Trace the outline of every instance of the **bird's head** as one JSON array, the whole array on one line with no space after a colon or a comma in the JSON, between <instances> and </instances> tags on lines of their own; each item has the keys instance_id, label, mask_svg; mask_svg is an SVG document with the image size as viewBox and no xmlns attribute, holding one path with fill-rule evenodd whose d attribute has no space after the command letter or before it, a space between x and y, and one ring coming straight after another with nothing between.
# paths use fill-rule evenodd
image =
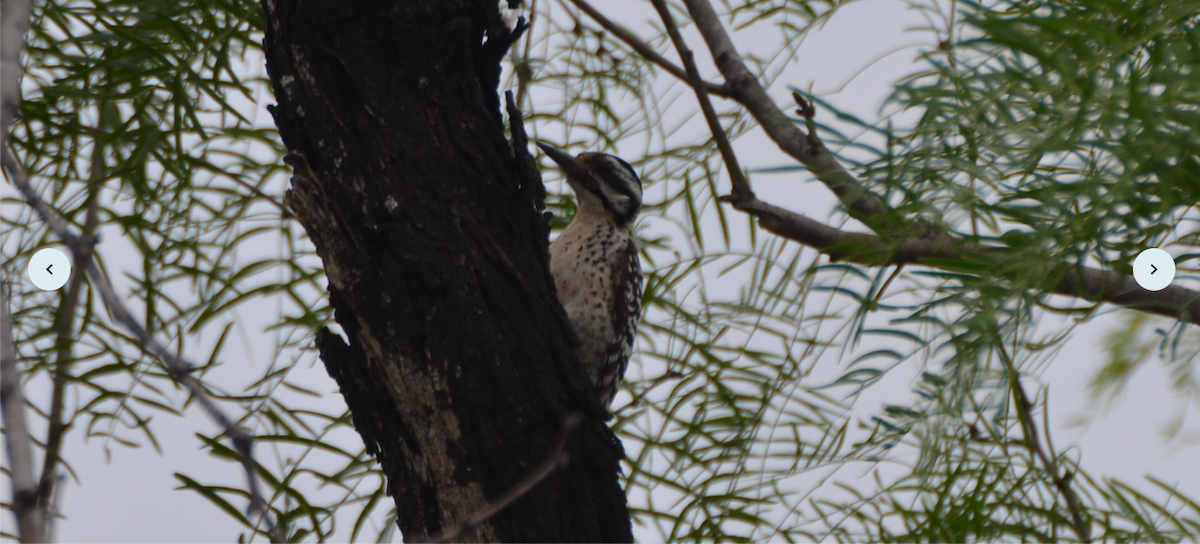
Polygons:
<instances>
[{"instance_id":1,"label":"bird's head","mask_svg":"<svg viewBox=\"0 0 1200 544\"><path fill-rule=\"evenodd\" d=\"M627 226L637 217L642 201L642 186L637 174L627 162L615 156L603 153L587 152L574 156L539 142L539 147L562 169L568 182L576 194L580 213L597 213L610 215L619 226Z\"/></svg>"}]
</instances>

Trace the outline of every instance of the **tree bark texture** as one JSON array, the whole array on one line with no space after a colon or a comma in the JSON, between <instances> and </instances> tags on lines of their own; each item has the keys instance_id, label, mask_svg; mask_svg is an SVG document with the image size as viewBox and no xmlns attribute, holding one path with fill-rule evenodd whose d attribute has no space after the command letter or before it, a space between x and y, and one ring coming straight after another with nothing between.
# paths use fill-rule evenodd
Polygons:
<instances>
[{"instance_id":1,"label":"tree bark texture","mask_svg":"<svg viewBox=\"0 0 1200 544\"><path fill-rule=\"evenodd\" d=\"M631 541L630 518L618 477L622 451L573 354L573 337L549 276L545 222L539 212L541 183L521 136L508 145L497 90L501 60L512 38L492 0L415 0L411 1L263 0L268 70L278 104L272 111L295 168L288 201L323 259L336 318L346 337L324 330L316 341L326 369L338 382L362 438L386 472L404 539L417 542L474 518L553 454L571 413L584 418L566 438L566 462L504 509L459 534L464 541Z\"/></svg>"}]
</instances>

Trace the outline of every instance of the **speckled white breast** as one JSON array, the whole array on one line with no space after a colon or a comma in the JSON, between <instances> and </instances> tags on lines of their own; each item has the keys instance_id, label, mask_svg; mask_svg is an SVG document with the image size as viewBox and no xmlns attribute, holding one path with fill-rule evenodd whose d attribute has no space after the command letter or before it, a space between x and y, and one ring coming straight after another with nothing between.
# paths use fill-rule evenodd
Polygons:
<instances>
[{"instance_id":1,"label":"speckled white breast","mask_svg":"<svg viewBox=\"0 0 1200 544\"><path fill-rule=\"evenodd\" d=\"M628 233L603 217L585 215L577 216L552 245L551 270L556 282L558 297L564 307L581 343L578 349L578 357L593 382L597 382L609 348L609 339L613 338L612 307L616 266L624 266L623 252L628 242Z\"/></svg>"}]
</instances>

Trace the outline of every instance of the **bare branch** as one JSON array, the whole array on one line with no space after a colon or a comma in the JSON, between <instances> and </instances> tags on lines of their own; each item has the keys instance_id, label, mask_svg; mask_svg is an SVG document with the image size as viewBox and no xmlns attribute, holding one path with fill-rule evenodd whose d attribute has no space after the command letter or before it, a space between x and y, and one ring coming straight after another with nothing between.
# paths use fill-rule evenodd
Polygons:
<instances>
[{"instance_id":1,"label":"bare branch","mask_svg":"<svg viewBox=\"0 0 1200 544\"><path fill-rule=\"evenodd\" d=\"M7 304L6 284L0 281L0 409L3 413L6 446L11 465L10 472L13 488L11 508L17 517L18 535L22 542L36 542L44 540L46 519L37 505L37 485L33 471L32 440L28 430L25 414L25 401L18 371L13 326ZM4 0L0 5L0 149L7 157L8 135L17 115L22 69L20 60L30 22L31 0Z\"/></svg>"},{"instance_id":2,"label":"bare branch","mask_svg":"<svg viewBox=\"0 0 1200 544\"><path fill-rule=\"evenodd\" d=\"M766 90L742 60L712 6L707 0L685 0L688 10L705 40L716 64L726 81L724 85L733 99L745 106L764 129L770 138L786 153L804 165L836 194L850 213L861 219L883 214L884 204L868 191L860 181L847 171L827 149L793 123L771 99ZM878 231L880 226L867 222L869 226Z\"/></svg>"},{"instance_id":3,"label":"bare branch","mask_svg":"<svg viewBox=\"0 0 1200 544\"><path fill-rule=\"evenodd\" d=\"M586 13L602 27L616 36L644 57L667 71L679 79L689 83L695 89L701 89L705 92L725 97L732 97L725 86L701 80L698 76L694 82L688 75L687 72L664 57L648 44L643 41L634 33L628 29L604 16L600 11L584 0L572 0L570 1Z\"/></svg>"},{"instance_id":4,"label":"bare branch","mask_svg":"<svg viewBox=\"0 0 1200 544\"><path fill-rule=\"evenodd\" d=\"M10 464L9 471L13 487L13 496L10 507L17 519L17 532L21 542L42 542L45 519L40 515L41 510L36 507L37 485L33 471L32 440L28 430L25 414L25 401L21 384L14 341L13 326L8 309L6 283L0 283L0 409L3 413L5 443Z\"/></svg>"},{"instance_id":5,"label":"bare branch","mask_svg":"<svg viewBox=\"0 0 1200 544\"><path fill-rule=\"evenodd\" d=\"M428 542L439 543L450 542L460 538L469 530L483 523L526 494L556 470L567 463L568 457L565 452L567 441L571 433L582 421L582 416L572 412L563 419L559 438L553 451L543 463L507 490L497 499L486 508L473 514L466 520L442 532L427 538Z\"/></svg>"},{"instance_id":6,"label":"bare branch","mask_svg":"<svg viewBox=\"0 0 1200 544\"><path fill-rule=\"evenodd\" d=\"M20 97L20 82L22 71L20 59L21 53L25 46L25 33L29 30L31 11L31 0L3 0L0 9L0 150L7 145L9 131L16 118Z\"/></svg>"},{"instance_id":7,"label":"bare branch","mask_svg":"<svg viewBox=\"0 0 1200 544\"><path fill-rule=\"evenodd\" d=\"M46 509L39 506L39 486L33 471L32 442L25 416L25 402L17 361L14 330L7 304L6 284L0 282L0 408L3 412L6 445L11 465L10 471L13 487L13 496L11 507L17 517L18 533L21 542L39 542L45 540L47 524ZM25 46L25 35L29 28L31 12L31 0L3 0L0 4L0 151L7 162L8 156L9 132L16 118L20 99L20 82L22 73L21 54Z\"/></svg>"},{"instance_id":8,"label":"bare branch","mask_svg":"<svg viewBox=\"0 0 1200 544\"><path fill-rule=\"evenodd\" d=\"M961 262L968 258L974 263L1001 263L1011 259L1001 248L974 245L950 235L937 233L892 241L870 234L845 231L819 222L805 216L764 202L756 198L731 196L722 197L737 209L758 217L760 226L773 233L817 249L833 259L874 266L909 264L946 268L935 261ZM1143 290L1133 278L1117 272L1082 266L1060 264L1058 269L1048 273L1061 273L1061 278L1050 292L1095 301L1104 301L1132 309L1178 319L1188 323L1200 323L1200 292L1176 285L1154 292ZM998 273L1003 279L1018 279Z\"/></svg>"},{"instance_id":9,"label":"bare branch","mask_svg":"<svg viewBox=\"0 0 1200 544\"><path fill-rule=\"evenodd\" d=\"M737 197L754 197L749 183L741 169L737 157L706 92L703 88L704 84L694 60L694 55L687 45L664 0L652 0L676 49L684 63L687 79L696 94L706 121L721 153L731 178L733 194Z\"/></svg>"},{"instance_id":10,"label":"bare branch","mask_svg":"<svg viewBox=\"0 0 1200 544\"><path fill-rule=\"evenodd\" d=\"M273 541L282 542L283 538L269 513L266 502L263 498L255 471L258 465L253 456L253 437L219 408L199 381L191 374L196 365L178 356L155 338L134 318L117 295L113 287L94 260L82 258L87 245L77 236L71 233L66 224L54 209L41 200L26 178L23 170L9 149L2 149L3 167L26 201L48 225L55 234L72 252L74 262L91 278L91 287L99 293L112 319L126 329L144 350L159 359L174 381L188 391L205 413L216 422L231 439L242 463L245 472L250 500L248 512L251 517L260 516Z\"/></svg>"}]
</instances>

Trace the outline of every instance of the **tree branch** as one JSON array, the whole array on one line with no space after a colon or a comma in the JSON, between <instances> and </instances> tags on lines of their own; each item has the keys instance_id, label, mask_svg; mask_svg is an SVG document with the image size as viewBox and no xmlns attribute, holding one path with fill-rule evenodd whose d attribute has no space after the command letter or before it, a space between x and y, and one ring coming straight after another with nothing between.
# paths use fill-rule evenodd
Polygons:
<instances>
[{"instance_id":1,"label":"tree branch","mask_svg":"<svg viewBox=\"0 0 1200 544\"><path fill-rule=\"evenodd\" d=\"M17 533L21 542L39 542L43 540L43 530L45 519L40 516L40 509L36 508L37 486L33 470L32 440L29 434L25 414L25 401L21 384L14 341L13 326L9 313L6 284L0 282L0 409L3 413L5 444L10 462L9 473L13 487L13 498L10 506L17 520Z\"/></svg>"},{"instance_id":2,"label":"tree branch","mask_svg":"<svg viewBox=\"0 0 1200 544\"><path fill-rule=\"evenodd\" d=\"M569 0L604 28L616 36L644 57L667 71L679 79L689 83L695 89L724 97L732 97L726 86L702 80L697 76L694 82L686 71L673 63L660 54L652 47L627 28L609 19L593 6L584 0Z\"/></svg>"},{"instance_id":3,"label":"tree branch","mask_svg":"<svg viewBox=\"0 0 1200 544\"><path fill-rule=\"evenodd\" d=\"M13 487L12 509L17 518L18 536L22 542L39 542L45 538L46 519L41 508L37 507L37 485L33 470L32 443L25 415L25 403L14 342L13 325L8 309L6 285L0 281L0 410L4 421L5 443L10 461L10 475ZM0 5L0 150L7 159L9 132L16 118L19 102L22 69L20 60L31 15L31 0L4 0Z\"/></svg>"},{"instance_id":4,"label":"tree branch","mask_svg":"<svg viewBox=\"0 0 1200 544\"><path fill-rule=\"evenodd\" d=\"M25 45L25 33L29 30L31 11L31 0L3 0L0 12L0 150L7 145L9 131L16 118L20 96L20 82L22 71L20 57Z\"/></svg>"},{"instance_id":5,"label":"tree branch","mask_svg":"<svg viewBox=\"0 0 1200 544\"><path fill-rule=\"evenodd\" d=\"M793 123L783 111L772 101L764 87L747 67L737 51L712 6L707 0L685 0L688 10L705 40L719 70L725 78L724 88L728 89L732 98L747 108L779 148L804 165L836 194L850 213L878 232L883 228L878 222L866 221L870 217L882 214L885 210L883 202L869 192L861 182L846 170L830 152Z\"/></svg>"},{"instance_id":6,"label":"tree branch","mask_svg":"<svg viewBox=\"0 0 1200 544\"><path fill-rule=\"evenodd\" d=\"M72 234L64 221L53 208L41 200L26 178L23 170L9 149L2 149L3 167L26 201L48 225L55 234L72 252L74 261L91 279L91 287L98 291L113 320L125 328L143 349L159 359L174 381L188 391L205 413L216 422L231 439L245 471L250 501L248 513L251 517L259 515L273 541L282 542L283 537L270 514L268 506L261 493L256 473L257 463L252 455L253 437L219 408L198 380L190 374L196 365L176 355L151 335L131 314L117 295L113 287L93 259L84 257L87 245L80 237Z\"/></svg>"},{"instance_id":7,"label":"tree branch","mask_svg":"<svg viewBox=\"0 0 1200 544\"><path fill-rule=\"evenodd\" d=\"M870 234L845 231L819 222L805 216L764 202L754 197L732 195L721 198L735 208L758 218L760 226L773 233L817 249L833 259L873 266L916 264L942 269L950 268L936 261L962 262L968 258L974 263L1003 263L1011 258L1001 248L969 245L965 240L945 234L936 233L892 241ZM1133 309L1178 319L1188 323L1200 323L1200 292L1176 285L1154 292L1143 290L1132 277L1116 272L1083 266L1060 264L1048 273L1061 272L1062 277L1049 291L1054 293L1095 301L1103 301ZM1013 273L997 273L1002 279L1017 280Z\"/></svg>"},{"instance_id":8,"label":"tree branch","mask_svg":"<svg viewBox=\"0 0 1200 544\"><path fill-rule=\"evenodd\" d=\"M671 39L685 66L687 80L694 91L700 104L704 117L717 144L731 178L733 194L743 197L754 198L749 183L741 169L736 155L704 88L692 51L688 47L664 0L652 0L654 6L658 12Z\"/></svg>"}]
</instances>

